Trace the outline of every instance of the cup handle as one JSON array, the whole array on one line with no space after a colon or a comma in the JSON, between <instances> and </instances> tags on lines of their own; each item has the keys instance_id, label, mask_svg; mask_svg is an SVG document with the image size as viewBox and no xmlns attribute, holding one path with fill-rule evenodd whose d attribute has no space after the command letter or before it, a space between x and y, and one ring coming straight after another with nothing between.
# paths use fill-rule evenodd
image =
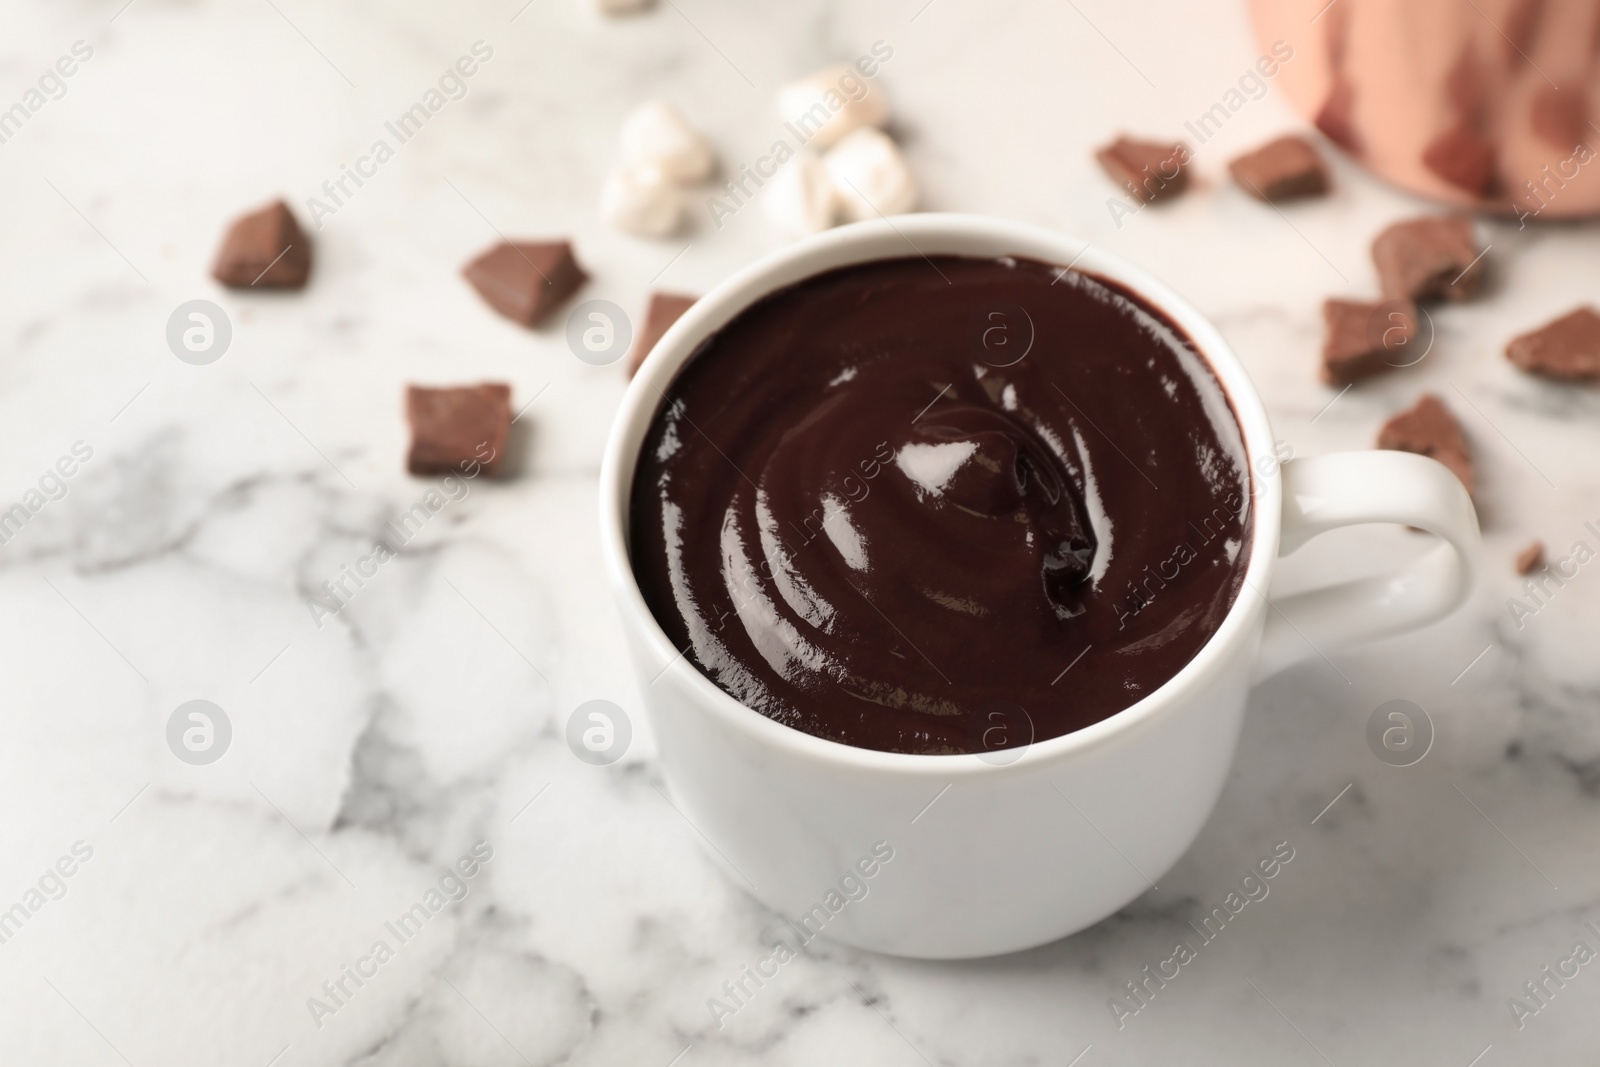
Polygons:
<instances>
[{"instance_id":1,"label":"cup handle","mask_svg":"<svg viewBox=\"0 0 1600 1067\"><path fill-rule=\"evenodd\" d=\"M1449 469L1430 458L1398 451L1381 450L1343 453L1286 461L1281 468L1283 499L1279 556L1289 555L1320 534L1336 528L1369 523L1398 523L1420 528L1444 539L1427 554L1399 570L1271 600L1255 677L1259 680L1308 656L1361 641L1386 637L1420 627L1446 615L1465 599L1474 582L1480 536L1476 513L1465 487Z\"/></svg>"}]
</instances>

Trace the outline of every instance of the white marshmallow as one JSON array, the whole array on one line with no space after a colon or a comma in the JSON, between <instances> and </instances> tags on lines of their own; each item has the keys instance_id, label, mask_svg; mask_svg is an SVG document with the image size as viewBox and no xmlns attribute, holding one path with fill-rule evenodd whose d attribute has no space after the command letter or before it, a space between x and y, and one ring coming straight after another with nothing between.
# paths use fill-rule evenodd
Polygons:
<instances>
[{"instance_id":1,"label":"white marshmallow","mask_svg":"<svg viewBox=\"0 0 1600 1067\"><path fill-rule=\"evenodd\" d=\"M780 90L779 109L783 117L809 144L824 150L852 131L864 127L880 127L888 123L889 111L884 91L852 67L841 65L819 71Z\"/></svg>"},{"instance_id":2,"label":"white marshmallow","mask_svg":"<svg viewBox=\"0 0 1600 1067\"><path fill-rule=\"evenodd\" d=\"M611 175L602 188L598 212L603 222L621 231L644 237L665 237L677 230L681 224L685 203L683 190L656 166L625 167Z\"/></svg>"},{"instance_id":3,"label":"white marshmallow","mask_svg":"<svg viewBox=\"0 0 1600 1067\"><path fill-rule=\"evenodd\" d=\"M795 157L782 165L763 191L763 209L767 217L786 237L798 238L826 230L835 223L839 206L837 193L819 156L807 149L802 149Z\"/></svg>"},{"instance_id":4,"label":"white marshmallow","mask_svg":"<svg viewBox=\"0 0 1600 1067\"><path fill-rule=\"evenodd\" d=\"M613 16L627 15L634 14L654 6L655 0L594 0L596 8L603 14Z\"/></svg>"},{"instance_id":5,"label":"white marshmallow","mask_svg":"<svg viewBox=\"0 0 1600 1067\"><path fill-rule=\"evenodd\" d=\"M624 162L630 166L657 166L669 177L680 182L691 183L702 181L710 175L714 165L713 154L705 139L691 126L677 109L664 101L652 100L637 107L622 125L621 136Z\"/></svg>"},{"instance_id":6,"label":"white marshmallow","mask_svg":"<svg viewBox=\"0 0 1600 1067\"><path fill-rule=\"evenodd\" d=\"M843 214L854 221L913 211L917 201L917 188L904 158L893 141L878 129L863 128L849 134L824 156L823 162L836 189Z\"/></svg>"}]
</instances>

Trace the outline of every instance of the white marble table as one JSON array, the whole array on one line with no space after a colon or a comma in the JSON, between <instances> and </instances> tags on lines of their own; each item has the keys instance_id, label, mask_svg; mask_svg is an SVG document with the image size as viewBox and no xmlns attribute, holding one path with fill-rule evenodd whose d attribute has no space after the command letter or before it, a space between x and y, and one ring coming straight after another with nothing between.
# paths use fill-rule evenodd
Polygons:
<instances>
[{"instance_id":1,"label":"white marble table","mask_svg":"<svg viewBox=\"0 0 1600 1067\"><path fill-rule=\"evenodd\" d=\"M1484 1064L1589 1062L1600 967L1583 967L1520 1029L1505 1003L1600 924L1600 564L1589 564L1520 629L1507 610L1513 553L1535 535L1564 550L1600 523L1600 395L1530 382L1500 357L1506 338L1596 294L1595 227L1486 227L1499 279L1489 300L1443 312L1428 360L1340 397L1314 380L1323 295L1374 291L1366 244L1377 228L1422 206L1339 163L1334 197L1274 214L1224 180L1229 155L1297 122L1275 95L1246 104L1199 153L1199 186L1181 201L1114 222L1089 148L1118 129L1181 135L1256 59L1239 4L932 0L675 1L633 21L603 22L578 0L457 4L240 0L30 1L0 15L0 108L8 107L80 39L94 55L0 147L0 507L19 501L76 442L93 453L0 551L0 905L26 914L0 948L0 1064L91 1065L941 1064ZM575 360L558 330L528 333L486 312L456 271L497 234L572 235L594 277L586 292L638 310L649 285L698 292L777 243L756 210L657 244L604 232L593 208L623 114L650 93L674 98L712 137L725 164L755 158L772 141L774 86L878 40L895 48L880 77L929 208L1002 214L1073 232L1151 267L1213 316L1255 375L1296 454L1369 446L1384 416L1432 389L1461 414L1480 460L1486 578L1468 610L1423 634L1297 667L1254 694L1235 772L1206 830L1160 887L1081 936L1015 957L952 965L886 959L818 941L720 1031L704 1002L758 954L772 916L722 876L666 801L595 549L597 457L625 376ZM516 476L452 502L332 620L316 626L306 601L429 487L402 474L404 382L511 381L521 406ZM225 294L206 275L222 221L280 192L300 209L478 39L494 49L471 83L319 230L313 285L300 296ZM1296 857L1258 902L1121 1029L1107 1003L1281 841ZM574 760L561 735L570 710L595 697L632 709L636 738L625 760L601 769ZM1393 698L1422 705L1438 732L1428 758L1406 769L1380 763L1363 738L1372 709ZM180 363L163 339L171 310L195 297L219 301L234 323L232 348L209 367ZM167 718L191 698L223 707L234 735L221 761L190 767L166 747ZM1420 537L1374 529L1306 549L1285 584L1363 568L1371 550L1417 552ZM481 840L493 856L403 942L387 928Z\"/></svg>"}]
</instances>

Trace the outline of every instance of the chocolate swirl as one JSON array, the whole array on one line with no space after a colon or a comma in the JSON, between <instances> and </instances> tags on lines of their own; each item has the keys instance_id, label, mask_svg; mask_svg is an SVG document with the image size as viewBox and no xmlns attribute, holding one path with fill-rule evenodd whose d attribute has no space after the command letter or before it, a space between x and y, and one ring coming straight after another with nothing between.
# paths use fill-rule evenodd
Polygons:
<instances>
[{"instance_id":1,"label":"chocolate swirl","mask_svg":"<svg viewBox=\"0 0 1600 1067\"><path fill-rule=\"evenodd\" d=\"M1249 537L1248 485L1239 435L1221 387L1186 338L1157 311L1113 283L1032 261L935 257L874 262L825 273L759 301L710 338L673 383L645 444L631 499L633 564L648 604L668 635L714 681L745 704L793 727L856 746L923 753L970 752L1059 735L1119 711L1178 672L1219 625L1238 588ZM1008 709L999 739L994 730L996 701Z\"/></svg>"}]
</instances>

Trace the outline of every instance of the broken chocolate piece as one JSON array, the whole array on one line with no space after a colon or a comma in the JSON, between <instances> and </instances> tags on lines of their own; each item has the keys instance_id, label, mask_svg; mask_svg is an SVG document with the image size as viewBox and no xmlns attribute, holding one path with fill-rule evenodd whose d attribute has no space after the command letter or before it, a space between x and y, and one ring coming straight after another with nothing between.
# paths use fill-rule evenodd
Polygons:
<instances>
[{"instance_id":1,"label":"broken chocolate piece","mask_svg":"<svg viewBox=\"0 0 1600 1067\"><path fill-rule=\"evenodd\" d=\"M1512 339L1506 350L1507 358L1523 371L1559 380L1576 381L1600 381L1600 316L1591 307L1581 307L1537 330Z\"/></svg>"},{"instance_id":2,"label":"broken chocolate piece","mask_svg":"<svg viewBox=\"0 0 1600 1067\"><path fill-rule=\"evenodd\" d=\"M1427 169L1449 184L1476 197L1487 197L1494 193L1498 184L1496 153L1494 147L1470 124L1464 121L1456 124L1433 140L1423 151L1422 160Z\"/></svg>"},{"instance_id":3,"label":"broken chocolate piece","mask_svg":"<svg viewBox=\"0 0 1600 1067\"><path fill-rule=\"evenodd\" d=\"M588 279L575 257L568 241L548 242L502 242L477 257L463 268L463 275L495 311L526 327L537 326Z\"/></svg>"},{"instance_id":4,"label":"broken chocolate piece","mask_svg":"<svg viewBox=\"0 0 1600 1067\"><path fill-rule=\"evenodd\" d=\"M1377 448L1410 452L1430 457L1445 465L1454 473L1471 495L1475 486L1475 472L1469 448L1459 424L1442 402L1434 395L1424 394L1412 408L1396 415L1386 422L1379 432Z\"/></svg>"},{"instance_id":5,"label":"broken chocolate piece","mask_svg":"<svg viewBox=\"0 0 1600 1067\"><path fill-rule=\"evenodd\" d=\"M1190 160L1190 151L1183 142L1169 143L1141 141L1120 136L1116 141L1096 152L1096 158L1111 178L1122 185L1139 203L1150 203L1174 197L1185 190L1187 183L1187 165Z\"/></svg>"},{"instance_id":6,"label":"broken chocolate piece","mask_svg":"<svg viewBox=\"0 0 1600 1067\"><path fill-rule=\"evenodd\" d=\"M1418 302L1443 298L1454 302L1469 299L1479 291L1486 271L1471 219L1466 216L1441 216L1423 218L1392 224L1373 241L1372 252L1383 293L1388 299L1407 299Z\"/></svg>"},{"instance_id":7,"label":"broken chocolate piece","mask_svg":"<svg viewBox=\"0 0 1600 1067\"><path fill-rule=\"evenodd\" d=\"M1329 385L1345 385L1387 370L1410 365L1421 357L1411 357L1408 351L1417 337L1418 318L1415 306L1406 301L1389 301L1374 303L1329 299L1324 302L1325 340L1322 355L1322 380Z\"/></svg>"},{"instance_id":8,"label":"broken chocolate piece","mask_svg":"<svg viewBox=\"0 0 1600 1067\"><path fill-rule=\"evenodd\" d=\"M1534 132L1549 144L1564 151L1572 152L1581 144L1586 144L1589 133L1587 106L1584 92L1569 86L1565 88L1542 86L1536 94L1531 105L1530 125Z\"/></svg>"},{"instance_id":9,"label":"broken chocolate piece","mask_svg":"<svg viewBox=\"0 0 1600 1067\"><path fill-rule=\"evenodd\" d=\"M1545 558L1545 547L1541 541L1535 540L1520 552L1516 558L1515 565L1516 573L1526 576L1543 565Z\"/></svg>"},{"instance_id":10,"label":"broken chocolate piece","mask_svg":"<svg viewBox=\"0 0 1600 1067\"><path fill-rule=\"evenodd\" d=\"M213 277L223 285L235 288L263 288L300 289L306 284L312 265L311 241L301 229L285 202L278 200L258 210L237 218L230 226L218 251L212 270Z\"/></svg>"},{"instance_id":11,"label":"broken chocolate piece","mask_svg":"<svg viewBox=\"0 0 1600 1067\"><path fill-rule=\"evenodd\" d=\"M485 383L472 386L437 388L408 385L406 396L407 419L413 435L407 464L409 472L416 475L461 473L471 477L480 471L493 478L500 470L512 417L509 384Z\"/></svg>"},{"instance_id":12,"label":"broken chocolate piece","mask_svg":"<svg viewBox=\"0 0 1600 1067\"><path fill-rule=\"evenodd\" d=\"M1236 181L1254 196L1270 203L1301 197L1320 196L1328 191L1330 184L1326 165L1314 147L1302 137L1288 135L1277 139L1231 162L1228 167Z\"/></svg>"},{"instance_id":13,"label":"broken chocolate piece","mask_svg":"<svg viewBox=\"0 0 1600 1067\"><path fill-rule=\"evenodd\" d=\"M669 327L674 323L696 302L697 298L679 294L652 292L644 323L634 343L628 362L628 375L631 379L643 361Z\"/></svg>"}]
</instances>

